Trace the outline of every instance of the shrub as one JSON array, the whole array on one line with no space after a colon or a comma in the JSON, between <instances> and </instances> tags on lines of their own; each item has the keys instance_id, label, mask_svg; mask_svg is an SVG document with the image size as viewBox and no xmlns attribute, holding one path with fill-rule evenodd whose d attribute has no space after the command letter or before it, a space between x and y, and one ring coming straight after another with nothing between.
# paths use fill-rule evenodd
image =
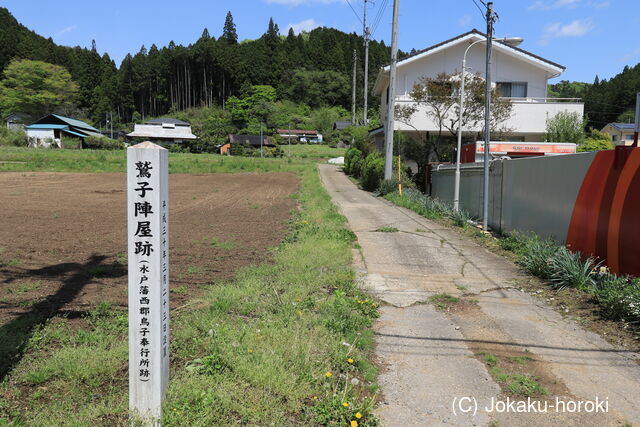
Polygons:
<instances>
[{"instance_id":1,"label":"shrub","mask_svg":"<svg viewBox=\"0 0 640 427\"><path fill-rule=\"evenodd\" d=\"M84 141L83 146L88 149L105 150L117 150L125 148L125 144L121 141L117 140L113 140L109 138L105 137L87 136Z\"/></svg>"},{"instance_id":2,"label":"shrub","mask_svg":"<svg viewBox=\"0 0 640 427\"><path fill-rule=\"evenodd\" d=\"M364 159L361 172L362 184L363 188L368 191L374 191L378 189L384 176L384 160L379 153L373 152Z\"/></svg>"},{"instance_id":3,"label":"shrub","mask_svg":"<svg viewBox=\"0 0 640 427\"><path fill-rule=\"evenodd\" d=\"M608 273L601 273L596 275L595 298L601 306L604 315L612 320L624 319L628 321L636 321L640 320L640 283L637 278L633 280L626 277L621 277Z\"/></svg>"},{"instance_id":4,"label":"shrub","mask_svg":"<svg viewBox=\"0 0 640 427\"><path fill-rule=\"evenodd\" d=\"M596 285L593 276L594 269L601 265L592 258L583 259L580 253L570 251L564 247L559 247L552 257L550 263L550 278L552 287L559 289L570 287L581 289L586 291L591 289Z\"/></svg>"},{"instance_id":5,"label":"shrub","mask_svg":"<svg viewBox=\"0 0 640 427\"><path fill-rule=\"evenodd\" d=\"M552 273L551 264L552 260L559 248L554 242L548 239L543 240L536 236L529 237L523 247L522 256L517 262L521 265L530 273L545 279L549 279Z\"/></svg>"},{"instance_id":6,"label":"shrub","mask_svg":"<svg viewBox=\"0 0 640 427\"><path fill-rule=\"evenodd\" d=\"M27 139L26 135L23 131L6 129L7 128L0 124L0 146L16 146L23 147L27 146Z\"/></svg>"},{"instance_id":7,"label":"shrub","mask_svg":"<svg viewBox=\"0 0 640 427\"><path fill-rule=\"evenodd\" d=\"M345 163L344 170L347 174L358 177L360 175L363 159L363 155L361 151L356 148L351 148L346 151L345 156Z\"/></svg>"}]
</instances>

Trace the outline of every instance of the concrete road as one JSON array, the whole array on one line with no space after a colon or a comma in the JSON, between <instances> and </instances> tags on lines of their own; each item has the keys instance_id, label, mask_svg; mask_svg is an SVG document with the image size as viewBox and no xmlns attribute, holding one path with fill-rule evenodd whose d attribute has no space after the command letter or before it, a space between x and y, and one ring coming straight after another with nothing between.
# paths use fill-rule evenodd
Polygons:
<instances>
[{"instance_id":1,"label":"concrete road","mask_svg":"<svg viewBox=\"0 0 640 427\"><path fill-rule=\"evenodd\" d=\"M468 240L455 231L358 189L335 165L319 165L322 181L357 236L362 250L354 252L355 264L362 281L362 285L382 301L381 316L376 326L376 354L383 367L379 378L383 400L377 412L385 426L475 425L609 425L640 424L640 355L623 349L614 348L599 336L584 330L548 307L541 301L519 290L518 283L528 278L515 265ZM488 354L496 356L525 374L532 374L549 391L548 396L534 399L538 406L528 406L525 412L518 412L518 406L507 407L503 412L492 410L492 402L513 399L526 402L528 398L506 391L508 382L499 383L490 375L485 359ZM454 310L438 310L430 301L430 296L443 293L460 297L462 302ZM383 227L394 227L398 232L375 231ZM595 398L606 403L596 407ZM513 361L525 361L521 367Z\"/></svg>"}]
</instances>

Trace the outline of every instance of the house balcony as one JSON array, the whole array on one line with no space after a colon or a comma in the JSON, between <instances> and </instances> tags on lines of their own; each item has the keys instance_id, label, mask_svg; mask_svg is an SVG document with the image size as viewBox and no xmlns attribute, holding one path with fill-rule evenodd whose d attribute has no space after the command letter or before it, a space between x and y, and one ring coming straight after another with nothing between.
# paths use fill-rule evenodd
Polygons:
<instances>
[{"instance_id":1,"label":"house balcony","mask_svg":"<svg viewBox=\"0 0 640 427\"><path fill-rule=\"evenodd\" d=\"M513 105L511 118L503 123L503 126L510 130L511 134L519 136L527 136L527 140L539 139L546 132L546 121L560 112L578 113L582 117L584 113L584 103L576 98L501 98L510 100ZM438 132L439 127L435 121L425 113L427 106L422 105L412 117L411 125L396 120L396 129L407 131L421 131ZM396 106L409 105L413 102L408 95L401 95L396 97ZM464 130L466 132L482 132L483 122L474 128ZM382 114L382 121L386 116L386 106L383 105ZM449 132L444 128L445 133Z\"/></svg>"}]
</instances>

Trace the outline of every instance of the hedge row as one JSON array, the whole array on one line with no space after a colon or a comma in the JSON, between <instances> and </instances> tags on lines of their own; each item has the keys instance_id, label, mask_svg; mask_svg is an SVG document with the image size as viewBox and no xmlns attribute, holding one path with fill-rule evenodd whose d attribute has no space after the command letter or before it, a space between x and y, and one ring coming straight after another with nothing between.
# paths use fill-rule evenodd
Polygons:
<instances>
[{"instance_id":1,"label":"hedge row","mask_svg":"<svg viewBox=\"0 0 640 427\"><path fill-rule=\"evenodd\" d=\"M345 165L344 169L346 173L361 180L362 188L368 191L374 191L378 189L384 177L384 166L385 162L383 157L377 152L372 152L365 157L363 152L356 148L350 148L345 155Z\"/></svg>"}]
</instances>

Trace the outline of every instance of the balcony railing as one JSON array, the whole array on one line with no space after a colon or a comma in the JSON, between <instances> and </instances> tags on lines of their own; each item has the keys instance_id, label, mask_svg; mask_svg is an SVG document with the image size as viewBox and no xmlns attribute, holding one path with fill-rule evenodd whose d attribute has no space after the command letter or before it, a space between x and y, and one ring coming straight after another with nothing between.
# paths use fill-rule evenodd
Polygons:
<instances>
[{"instance_id":1,"label":"balcony railing","mask_svg":"<svg viewBox=\"0 0 640 427\"><path fill-rule=\"evenodd\" d=\"M531 97L499 97L499 99L506 100L510 100L511 102L522 103L526 102L529 103L582 103L582 98L571 98ZM414 102L410 95L406 94L396 95L396 101L405 102ZM460 97L456 95L450 97L457 99Z\"/></svg>"}]
</instances>

